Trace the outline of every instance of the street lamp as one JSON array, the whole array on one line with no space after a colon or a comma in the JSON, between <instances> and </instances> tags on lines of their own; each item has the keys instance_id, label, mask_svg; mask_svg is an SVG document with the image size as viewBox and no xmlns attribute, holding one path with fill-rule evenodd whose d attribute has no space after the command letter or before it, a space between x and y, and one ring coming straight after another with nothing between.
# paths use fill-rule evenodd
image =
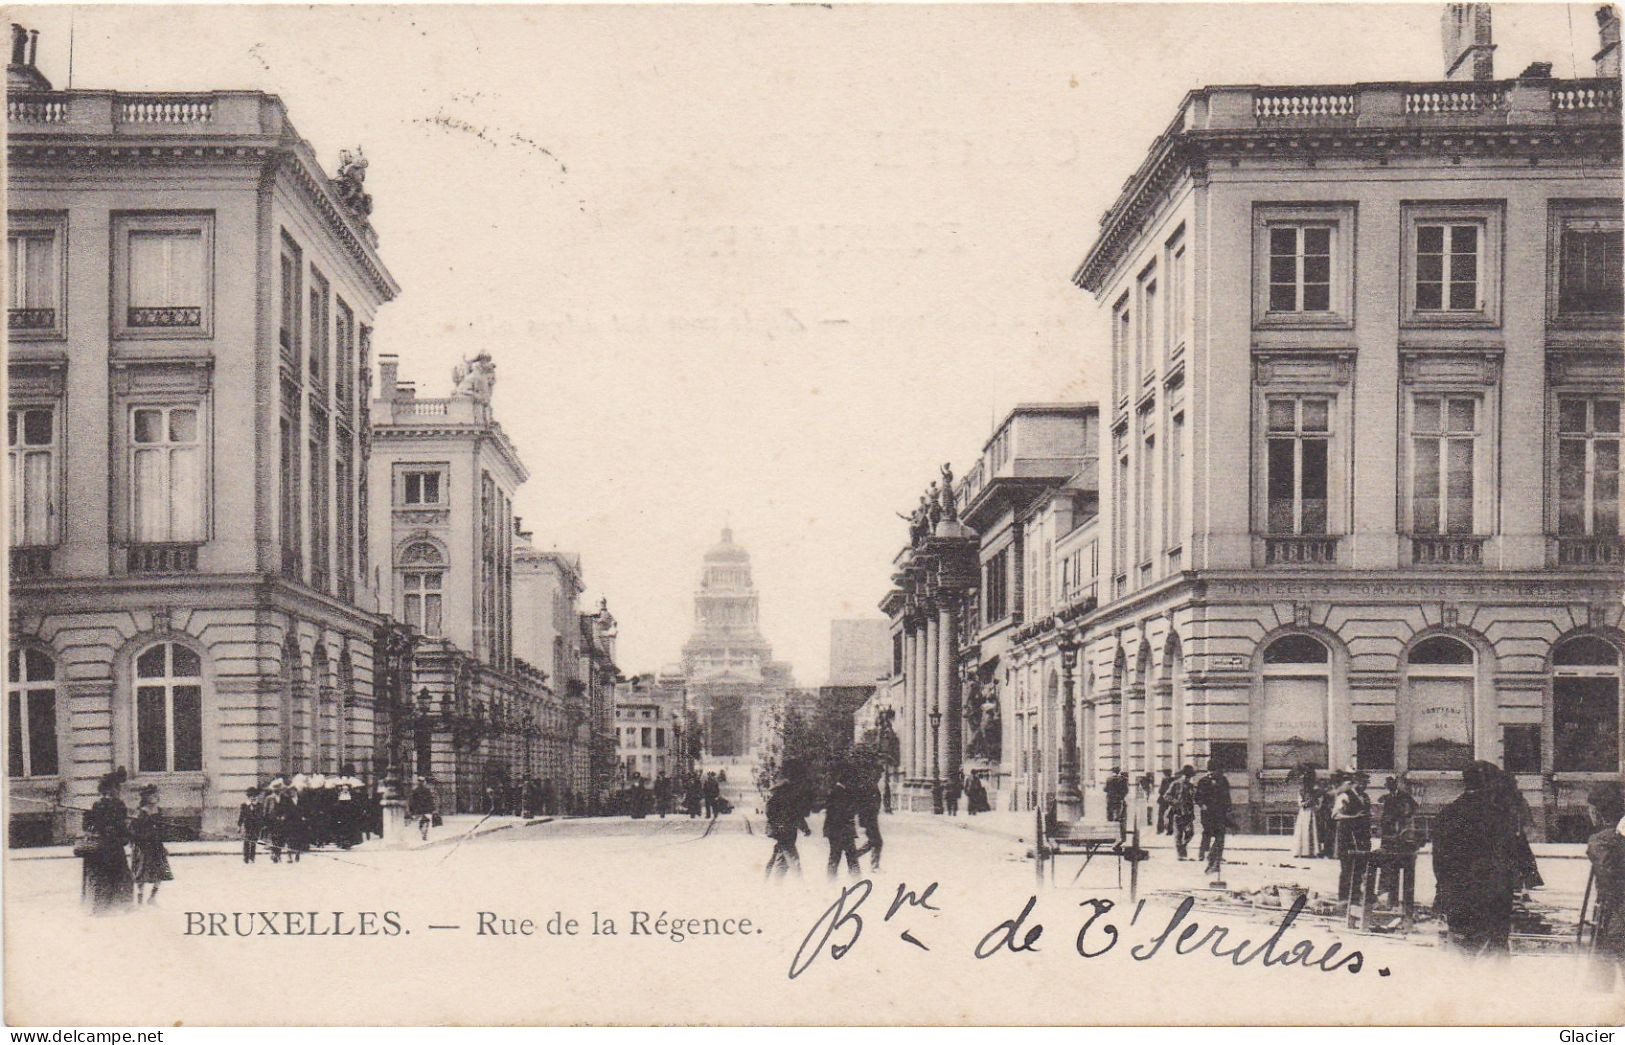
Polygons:
<instances>
[{"instance_id":1,"label":"street lamp","mask_svg":"<svg viewBox=\"0 0 1625 1045\"><path fill-rule=\"evenodd\" d=\"M934 706L928 715L931 731L932 777L932 801L934 814L941 814L945 811L942 781L940 777L939 744L939 732L942 716L940 709Z\"/></svg>"}]
</instances>

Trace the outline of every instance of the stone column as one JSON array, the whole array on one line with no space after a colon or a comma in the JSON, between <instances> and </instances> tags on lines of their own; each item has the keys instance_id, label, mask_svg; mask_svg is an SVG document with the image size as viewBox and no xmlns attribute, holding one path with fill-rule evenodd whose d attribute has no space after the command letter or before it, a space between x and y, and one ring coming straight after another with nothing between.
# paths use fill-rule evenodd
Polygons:
<instances>
[{"instance_id":1,"label":"stone column","mask_svg":"<svg viewBox=\"0 0 1625 1045\"><path fill-rule=\"evenodd\" d=\"M933 731L933 766L934 808L941 810L944 806L946 787L946 770L957 761L953 756L950 738L955 732L955 723L958 717L958 682L954 664L954 614L951 596L938 600L935 622L937 650L936 681L932 710L938 724Z\"/></svg>"},{"instance_id":2,"label":"stone column","mask_svg":"<svg viewBox=\"0 0 1625 1045\"><path fill-rule=\"evenodd\" d=\"M933 795L933 812L941 812L940 791L939 729L933 729L931 715L935 711L940 712L941 672L941 632L935 606L927 606L925 619L926 645L924 662L926 682L921 708L927 736L927 759L923 774Z\"/></svg>"},{"instance_id":3,"label":"stone column","mask_svg":"<svg viewBox=\"0 0 1625 1045\"><path fill-rule=\"evenodd\" d=\"M915 737L915 754L913 774L916 781L924 779L929 773L929 726L926 718L928 679L927 659L929 635L921 619L917 617L915 628L915 650L914 661L915 683L911 708L913 729Z\"/></svg>"},{"instance_id":4,"label":"stone column","mask_svg":"<svg viewBox=\"0 0 1625 1045\"><path fill-rule=\"evenodd\" d=\"M1057 794L1057 819L1076 822L1082 815L1082 796L1079 786L1078 741L1075 717L1074 681L1078 650L1076 645L1068 639L1063 639L1060 648L1062 675L1062 720L1061 755Z\"/></svg>"},{"instance_id":5,"label":"stone column","mask_svg":"<svg viewBox=\"0 0 1625 1045\"><path fill-rule=\"evenodd\" d=\"M944 737L943 771L945 780L958 780L961 771L963 736L963 708L962 681L957 664L957 651L959 640L957 625L958 599L953 599L941 612L940 625L944 650L943 657L944 704L942 708Z\"/></svg>"},{"instance_id":6,"label":"stone column","mask_svg":"<svg viewBox=\"0 0 1625 1045\"><path fill-rule=\"evenodd\" d=\"M911 618L905 615L903 619L903 671L902 699L900 703L901 721L894 725L899 732L901 747L900 768L905 775L913 775L917 748L917 736L914 728L913 697L916 677L915 666L915 630Z\"/></svg>"}]
</instances>

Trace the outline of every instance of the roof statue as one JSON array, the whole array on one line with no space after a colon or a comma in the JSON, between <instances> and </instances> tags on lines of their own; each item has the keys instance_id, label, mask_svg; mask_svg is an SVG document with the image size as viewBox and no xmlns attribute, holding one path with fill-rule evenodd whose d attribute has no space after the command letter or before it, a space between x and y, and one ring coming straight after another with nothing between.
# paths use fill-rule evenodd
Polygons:
<instances>
[{"instance_id":1,"label":"roof statue","mask_svg":"<svg viewBox=\"0 0 1625 1045\"><path fill-rule=\"evenodd\" d=\"M368 222L372 207L372 197L363 189L368 162L359 145L352 153L349 149L341 150L337 177L330 180L341 202L359 221Z\"/></svg>"},{"instance_id":2,"label":"roof statue","mask_svg":"<svg viewBox=\"0 0 1625 1045\"><path fill-rule=\"evenodd\" d=\"M941 480L939 493L941 514L943 518L951 522L958 522L957 510L953 485L954 478L950 463L944 463L941 467Z\"/></svg>"},{"instance_id":3,"label":"roof statue","mask_svg":"<svg viewBox=\"0 0 1625 1045\"><path fill-rule=\"evenodd\" d=\"M453 396L467 396L486 403L490 402L495 380L495 364L488 352L481 351L471 361L466 358L454 368L452 378L454 386Z\"/></svg>"}]
</instances>

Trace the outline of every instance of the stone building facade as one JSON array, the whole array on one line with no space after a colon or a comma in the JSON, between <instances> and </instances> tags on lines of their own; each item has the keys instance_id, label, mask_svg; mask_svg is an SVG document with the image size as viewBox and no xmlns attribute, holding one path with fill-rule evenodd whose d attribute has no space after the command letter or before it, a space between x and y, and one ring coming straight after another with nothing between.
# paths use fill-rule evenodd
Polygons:
<instances>
[{"instance_id":1,"label":"stone building facade","mask_svg":"<svg viewBox=\"0 0 1625 1045\"><path fill-rule=\"evenodd\" d=\"M379 397L372 403L371 512L376 537L380 594L385 610L416 637L412 668L412 772L431 781L444 808L460 811L484 810L487 792L534 778L566 783L571 775L573 729L565 702L549 683L547 669L515 655L514 572L516 545L524 545L512 507L513 495L529 474L493 414L490 401L495 364L485 355L457 367L450 397L419 397L413 384L400 381L395 356L380 357Z\"/></svg>"},{"instance_id":2,"label":"stone building facade","mask_svg":"<svg viewBox=\"0 0 1625 1045\"><path fill-rule=\"evenodd\" d=\"M374 645L383 623L369 575L365 495L368 355L376 312L397 293L369 221L363 158L345 156L336 177L326 173L276 97L250 91L162 94L52 89L22 42L8 67L8 443L11 484L10 800L14 840L39 842L74 832L101 774L123 765L137 784L157 784L162 804L181 832L227 829L245 788L284 771L372 769Z\"/></svg>"},{"instance_id":3,"label":"stone building facade","mask_svg":"<svg viewBox=\"0 0 1625 1045\"><path fill-rule=\"evenodd\" d=\"M1074 281L1091 297L1113 380L1101 453L1109 465L1099 609L1054 628L1056 645L1078 649L1076 668L1057 672L1062 701L1075 703L1091 783L1116 764L1133 776L1191 764L1227 770L1243 823L1254 830L1288 830L1296 793L1284 778L1295 763L1408 775L1427 817L1459 792L1460 768L1476 757L1513 772L1545 838L1574 837L1591 784L1620 774L1621 551L1617 467L1621 374L1620 87L1616 54L1595 79L1556 80L1539 64L1512 80L1490 78L1489 9L1464 21L1445 15L1449 81L1305 87L1210 87L1191 92L1108 213Z\"/></svg>"}]
</instances>

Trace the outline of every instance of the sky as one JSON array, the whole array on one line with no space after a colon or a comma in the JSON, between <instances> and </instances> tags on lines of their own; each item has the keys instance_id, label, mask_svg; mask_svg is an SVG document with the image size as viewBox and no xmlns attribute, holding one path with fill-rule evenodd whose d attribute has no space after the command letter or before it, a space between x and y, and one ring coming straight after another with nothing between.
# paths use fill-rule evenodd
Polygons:
<instances>
[{"instance_id":1,"label":"sky","mask_svg":"<svg viewBox=\"0 0 1625 1045\"><path fill-rule=\"evenodd\" d=\"M1185 5L907 6L16 8L13 17L42 32L38 64L57 87L66 87L71 29L74 87L131 90L257 89L278 95L331 174L340 148L364 147L382 256L404 290L379 316L374 352L395 352L422 396L447 395L454 363L485 349L497 362L494 410L531 471L515 502L538 546L580 552L591 605L604 595L620 623L619 665L628 675L675 662L690 628L701 557L727 523L754 558L763 632L806 685L824 681L830 619L877 615L911 507L944 460L963 475L999 418L1017 403L1092 399L1104 379L1103 326L1091 298L1068 282L1108 207L1189 89L1210 83L1321 84L1441 77L1439 3L1390 5ZM1533 60L1552 60L1557 75L1588 74L1597 36L1591 5L1494 5L1497 75L1513 76Z\"/></svg>"}]
</instances>

